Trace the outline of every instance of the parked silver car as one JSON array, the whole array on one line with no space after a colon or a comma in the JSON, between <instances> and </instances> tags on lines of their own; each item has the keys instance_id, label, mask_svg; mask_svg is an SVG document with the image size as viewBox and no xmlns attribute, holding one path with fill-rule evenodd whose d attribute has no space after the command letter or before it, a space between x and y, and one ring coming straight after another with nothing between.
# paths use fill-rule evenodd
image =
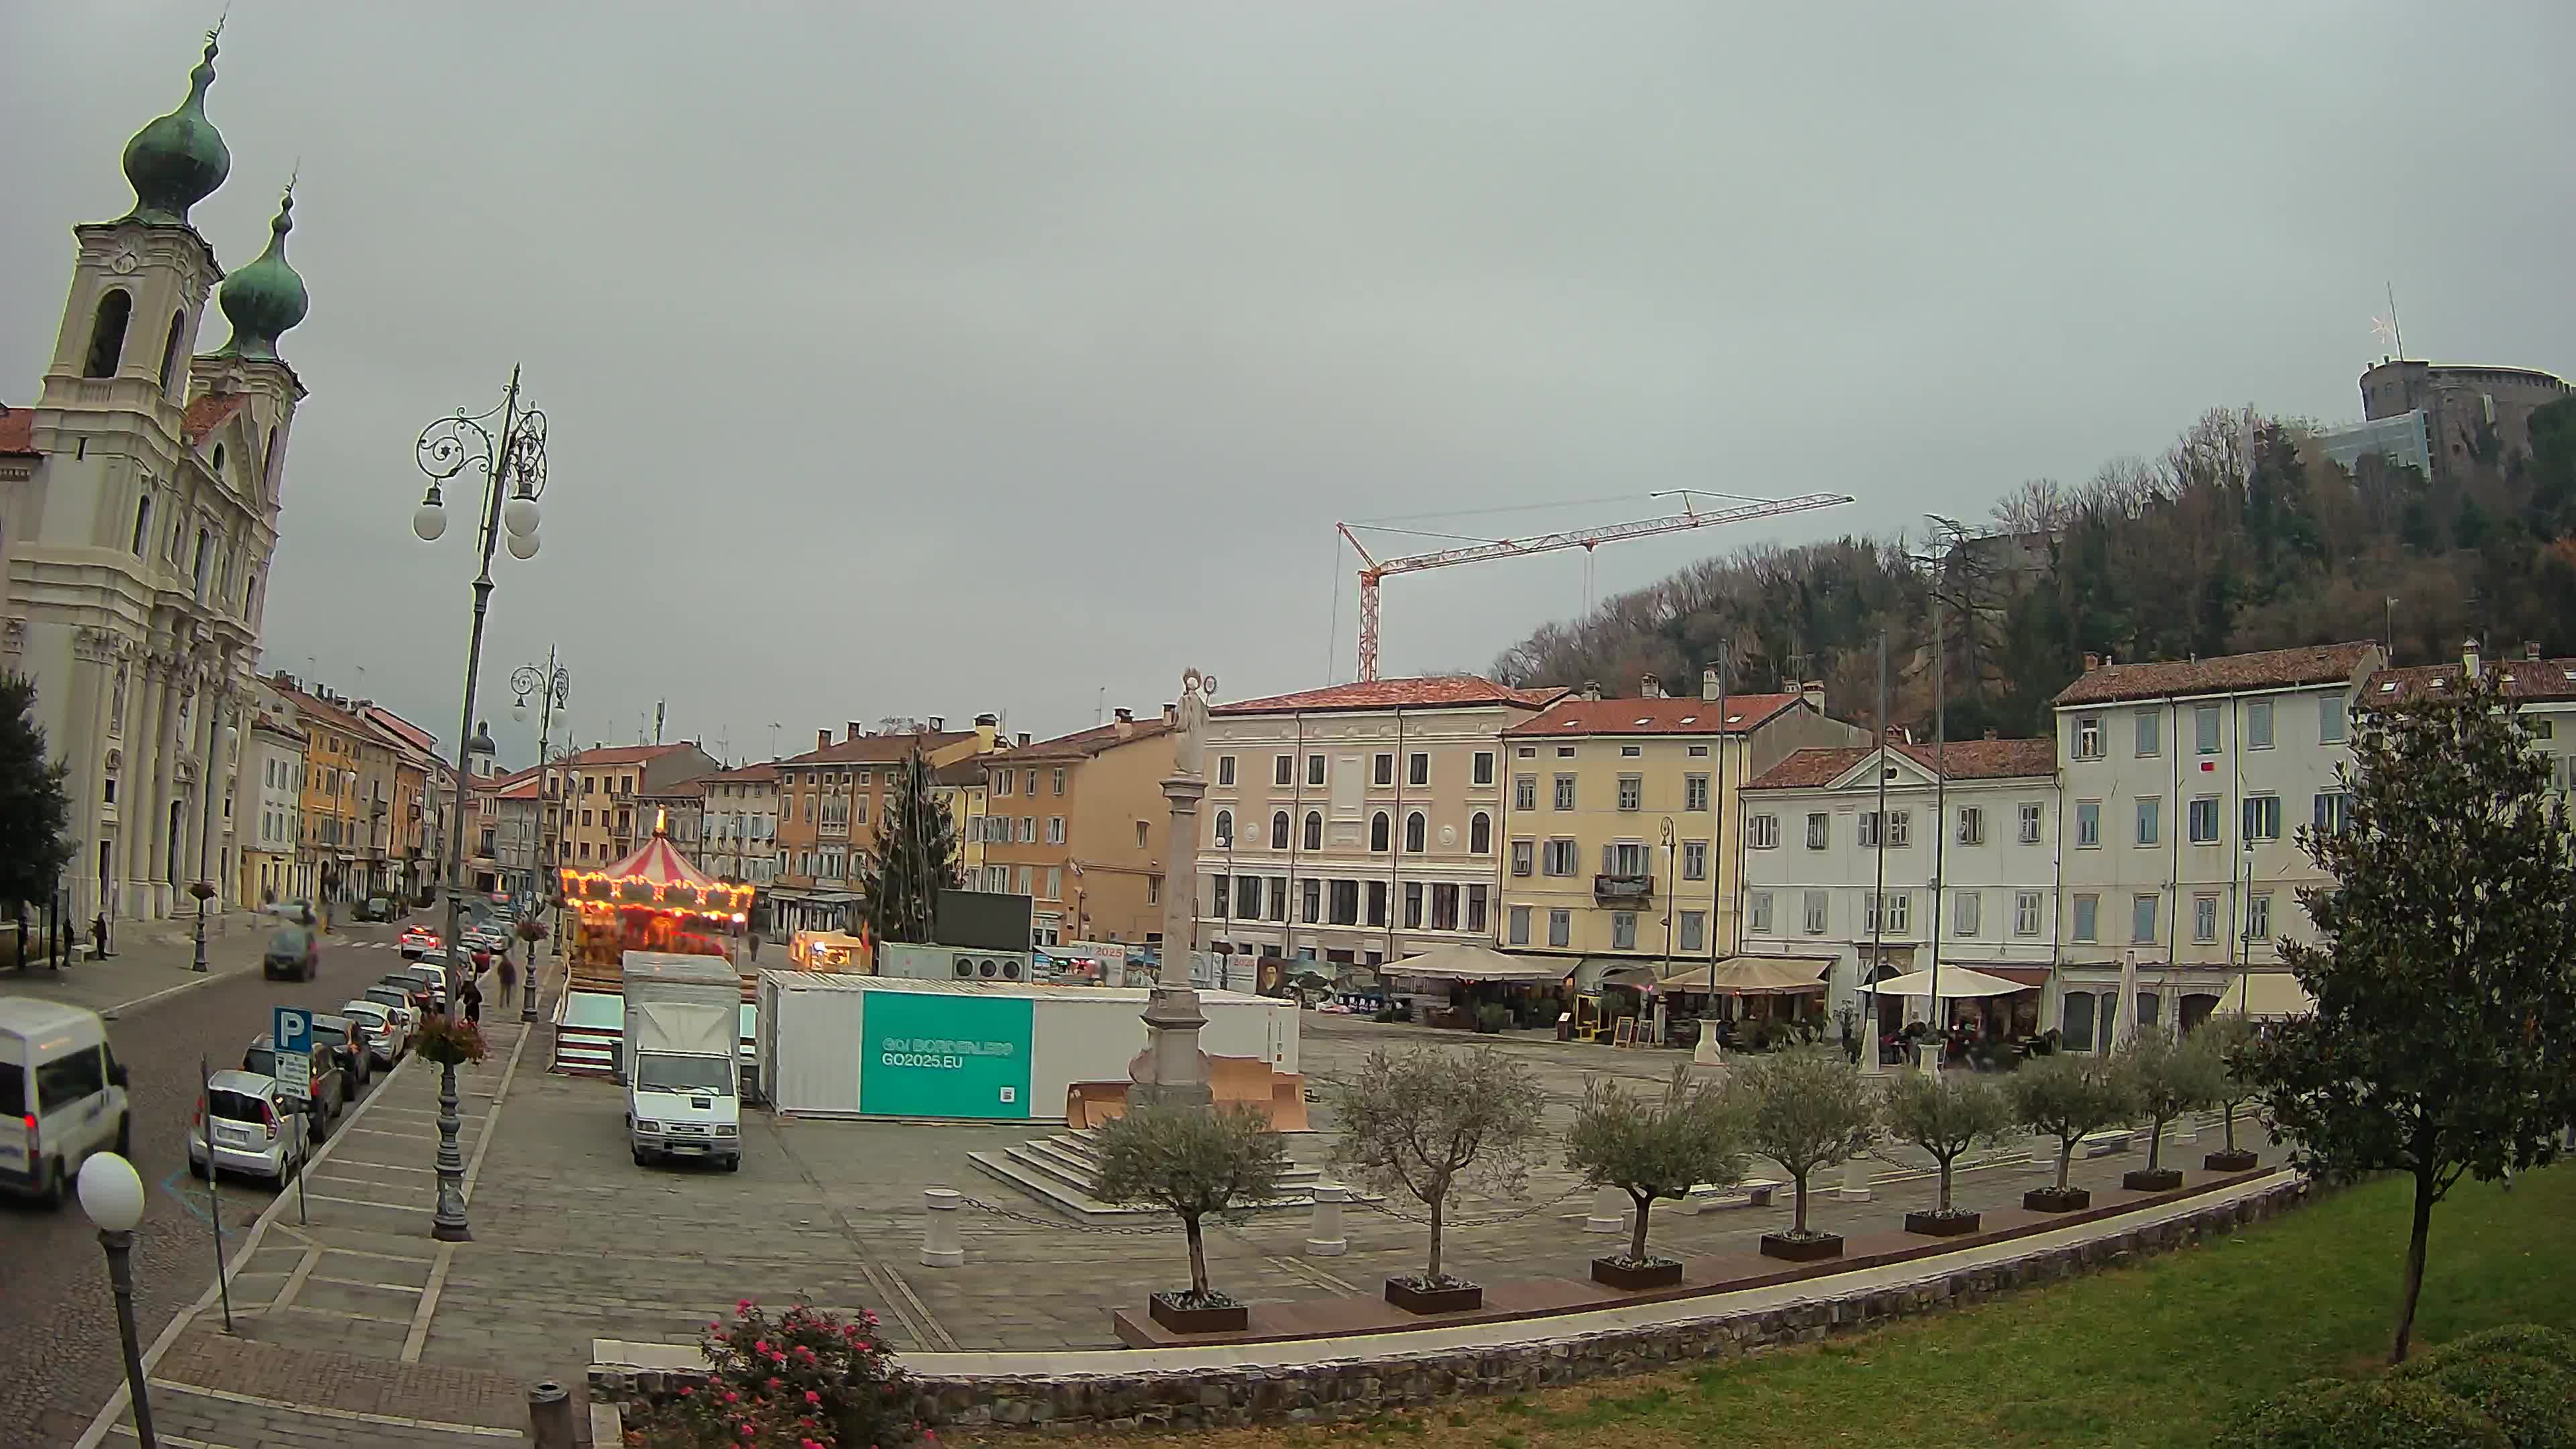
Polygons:
<instances>
[{"instance_id":1,"label":"parked silver car","mask_svg":"<svg viewBox=\"0 0 2576 1449\"><path fill-rule=\"evenodd\" d=\"M210 1076L189 1127L190 1170L203 1177L232 1172L265 1178L282 1188L301 1169L307 1154L305 1132L297 1130L277 1082L271 1077L240 1071L221 1071Z\"/></svg>"}]
</instances>

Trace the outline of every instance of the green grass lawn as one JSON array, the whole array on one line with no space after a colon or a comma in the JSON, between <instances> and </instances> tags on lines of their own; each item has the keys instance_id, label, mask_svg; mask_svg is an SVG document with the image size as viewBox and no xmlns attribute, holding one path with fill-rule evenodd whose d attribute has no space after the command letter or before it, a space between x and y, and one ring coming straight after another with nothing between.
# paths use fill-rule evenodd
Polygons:
<instances>
[{"instance_id":1,"label":"green grass lawn","mask_svg":"<svg viewBox=\"0 0 2576 1449\"><path fill-rule=\"evenodd\" d=\"M1262 1446L1322 1445L1362 1436L1480 1449L1662 1449L1666 1446L2017 1446L2206 1446L2233 1406L2312 1376L2374 1373L2392 1333L2412 1185L2390 1179L2339 1193L2226 1241L1827 1344L1629 1380L1603 1381L1516 1400L1462 1400L1427 1412L1342 1425L1223 1431L1193 1438ZM2576 1239L2576 1165L2525 1176L2512 1192L2465 1181L2436 1212L2415 1344L2419 1352L2478 1328L2523 1321L2576 1329L2576 1274L2566 1270Z\"/></svg>"}]
</instances>

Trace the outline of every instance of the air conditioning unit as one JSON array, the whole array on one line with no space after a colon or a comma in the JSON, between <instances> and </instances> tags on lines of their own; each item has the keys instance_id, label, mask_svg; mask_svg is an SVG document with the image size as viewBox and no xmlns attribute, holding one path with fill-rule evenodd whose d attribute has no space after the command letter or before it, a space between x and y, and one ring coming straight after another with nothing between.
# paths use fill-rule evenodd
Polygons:
<instances>
[{"instance_id":1,"label":"air conditioning unit","mask_svg":"<svg viewBox=\"0 0 2576 1449\"><path fill-rule=\"evenodd\" d=\"M880 946L876 954L877 973L882 976L953 983L984 982L1021 982L1031 978L1030 956L1025 953L959 947L955 945L889 943Z\"/></svg>"}]
</instances>

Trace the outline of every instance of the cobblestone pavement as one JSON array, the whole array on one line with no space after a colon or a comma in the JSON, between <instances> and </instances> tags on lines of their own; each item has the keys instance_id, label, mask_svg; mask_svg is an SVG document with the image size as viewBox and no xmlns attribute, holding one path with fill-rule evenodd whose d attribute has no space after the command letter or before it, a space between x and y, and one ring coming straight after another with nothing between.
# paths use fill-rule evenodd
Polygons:
<instances>
[{"instance_id":1,"label":"cobblestone pavement","mask_svg":"<svg viewBox=\"0 0 2576 1449\"><path fill-rule=\"evenodd\" d=\"M132 1249L140 1330L146 1342L212 1281L216 1250L211 1219L218 1208L229 1242L235 1242L272 1195L266 1187L227 1180L217 1204L187 1171L185 1136L196 1098L199 1061L235 1066L252 1037L268 1029L271 1007L283 1003L335 1005L398 961L386 927L330 936L319 977L312 983L263 982L257 969L266 923L240 914L209 929L209 974L194 974L186 922L120 928L113 957L53 971L0 972L0 993L66 1001L111 1013L110 1042L129 1070L134 1158L147 1188L147 1212ZM75 1203L54 1211L9 1199L0 1205L0 1378L0 1446L68 1443L122 1377L112 1303L97 1239Z\"/></svg>"},{"instance_id":2,"label":"cobblestone pavement","mask_svg":"<svg viewBox=\"0 0 2576 1449\"><path fill-rule=\"evenodd\" d=\"M363 1422L373 1442L454 1444L517 1433L526 1386L541 1378L581 1385L594 1338L685 1344L741 1297L875 1312L900 1350L1114 1348L1109 1312L1185 1278L1181 1238L1152 1220L1117 1233L1076 1225L972 1170L964 1154L1048 1132L1048 1127L830 1122L748 1113L741 1171L635 1166L626 1152L620 1091L611 1083L546 1074L547 1029L521 1047L514 1012L493 1021L494 1059L463 1074L473 1241L439 1245L428 1238L434 1077L407 1069L310 1175L311 1223L273 1222L232 1285L245 1345L218 1338L202 1315L154 1370L199 1440L216 1445L342 1443ZM1211 1233L1212 1271L1229 1291L1259 1299L1376 1293L1384 1275L1420 1271L1426 1232L1393 1203L1347 1215L1348 1253L1307 1257L1307 1213L1265 1214ZM1548 1151L1519 1199L1457 1204L1449 1260L1470 1276L1584 1275L1588 1258L1623 1240L1584 1231L1591 1201ZM1310 1077L1331 1078L1383 1043L1490 1044L1528 1060L1550 1092L1549 1127L1562 1127L1588 1075L1660 1083L1680 1055L1564 1044L1537 1037L1482 1038L1309 1015L1303 1053ZM1920 1155L1898 1148L1876 1163L1870 1201L1840 1202L1820 1180L1811 1216L1820 1228L1878 1227L1935 1197ZM1653 1240L1667 1250L1713 1251L1787 1224L1787 1192L1773 1206L1694 1213L1667 1203L1655 1212ZM923 1188L954 1185L984 1207L965 1213L966 1266L942 1270L919 1265ZM2038 1169L2009 1151L2005 1161L1960 1176L1961 1206L2000 1206L2036 1183ZM2077 1163L2077 1183L2106 1188L2140 1159L2136 1152ZM1321 1163L1331 1150L1330 1114L1318 1112L1320 1131L1291 1139L1299 1160ZM2190 1165L2216 1144L2208 1132L2167 1152ZM294 1358L223 1356L249 1347Z\"/></svg>"}]
</instances>

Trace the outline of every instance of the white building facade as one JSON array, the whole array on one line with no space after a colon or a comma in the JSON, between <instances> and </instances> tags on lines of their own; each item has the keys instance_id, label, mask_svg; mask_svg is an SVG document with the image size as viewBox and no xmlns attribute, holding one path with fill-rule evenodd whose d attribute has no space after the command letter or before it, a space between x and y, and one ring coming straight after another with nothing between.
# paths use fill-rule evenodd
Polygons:
<instances>
[{"instance_id":1,"label":"white building facade","mask_svg":"<svg viewBox=\"0 0 2576 1449\"><path fill-rule=\"evenodd\" d=\"M260 691L267 697L256 700L245 739L242 770L249 787L237 795L243 868L240 874L239 905L252 906L292 899L311 899L311 883L297 863L297 845L301 837L304 742L291 713L274 691Z\"/></svg>"},{"instance_id":2,"label":"white building facade","mask_svg":"<svg viewBox=\"0 0 2576 1449\"><path fill-rule=\"evenodd\" d=\"M704 777L703 824L707 847L701 865L709 871L764 888L775 882L779 871L778 826L780 795L776 768L766 764L756 764Z\"/></svg>"},{"instance_id":3,"label":"white building facade","mask_svg":"<svg viewBox=\"0 0 2576 1449\"><path fill-rule=\"evenodd\" d=\"M204 111L216 50L210 40L186 101L136 134L123 155L136 206L116 221L74 227L78 245L62 323L35 407L0 417L0 451L32 460L9 486L0 533L8 564L6 617L0 635L6 665L36 681L38 721L66 764L77 862L67 874L73 917L158 918L189 908L188 882L230 877L242 821L260 818L232 799L247 723L242 690L256 657L290 430L304 389L275 344L306 312L305 288L284 259L291 196L274 219L268 252L229 278L187 216L227 175L231 158ZM232 337L214 353L195 353L208 296L218 281Z\"/></svg>"},{"instance_id":4,"label":"white building facade","mask_svg":"<svg viewBox=\"0 0 2576 1449\"><path fill-rule=\"evenodd\" d=\"M1985 1006L1998 1030L2025 1033L2043 1029L2058 946L2055 877L2059 811L2054 744L2046 739L1799 750L1747 785L1743 792L1742 955L1814 960L1826 973L1830 1014L1866 1008L1868 982L1942 965L2006 977L2026 989ZM1926 999L1876 998L1882 1033L1925 1015Z\"/></svg>"},{"instance_id":5,"label":"white building facade","mask_svg":"<svg viewBox=\"0 0 2576 1449\"><path fill-rule=\"evenodd\" d=\"M2194 1024L2225 1002L2263 1014L2299 1009L2305 1000L2280 961L2278 942L2314 939L2297 891L2329 883L2296 842L2299 826L2333 827L2344 819L2345 795L2335 771L2349 762L2352 716L2385 658L2375 643L2349 643L2180 662L2121 664L2095 662L2054 701L2063 798L2061 995L2054 1020L2071 1049L2107 1046L2124 963L2135 961L2138 1022Z\"/></svg>"},{"instance_id":6,"label":"white building facade","mask_svg":"<svg viewBox=\"0 0 2576 1449\"><path fill-rule=\"evenodd\" d=\"M1203 950L1378 967L1453 942L1494 942L1499 914L1504 783L1501 732L1529 718L1563 691L1520 691L1472 675L1371 681L1216 706L1202 748L1208 788L1200 807L1196 933Z\"/></svg>"}]
</instances>

